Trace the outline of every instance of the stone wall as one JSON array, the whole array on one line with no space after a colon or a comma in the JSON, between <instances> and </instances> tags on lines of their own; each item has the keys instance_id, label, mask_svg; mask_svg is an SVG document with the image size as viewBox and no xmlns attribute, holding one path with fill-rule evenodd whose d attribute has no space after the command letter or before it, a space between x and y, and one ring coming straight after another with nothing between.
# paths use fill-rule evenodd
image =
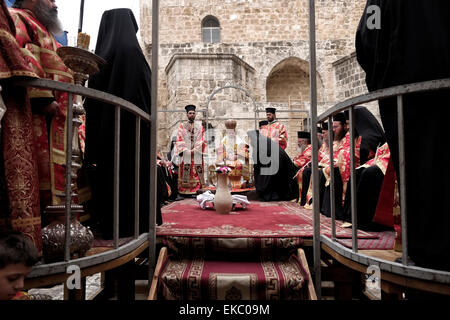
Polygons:
<instances>
[{"instance_id":1,"label":"stone wall","mask_svg":"<svg viewBox=\"0 0 450 320\"><path fill-rule=\"evenodd\" d=\"M204 17L211 15L218 19L221 27L221 43L260 42L285 41L307 40L309 36L308 0L165 0L160 2L160 43L191 43L201 42L201 23ZM316 0L317 41L344 39L349 39L353 40L356 28L365 4L364 0ZM141 34L143 39L151 39L151 0L141 0Z\"/></svg>"},{"instance_id":2,"label":"stone wall","mask_svg":"<svg viewBox=\"0 0 450 320\"><path fill-rule=\"evenodd\" d=\"M251 91L254 85L254 69L243 61L234 55L226 54L178 54L173 56L165 71L168 76L168 104L171 109L183 108L187 104L191 103L199 105L203 105L214 90L230 83ZM243 94L237 90L226 89L217 93L212 112L213 115L224 116L226 113L220 102L230 101L239 102Z\"/></svg>"},{"instance_id":3,"label":"stone wall","mask_svg":"<svg viewBox=\"0 0 450 320\"><path fill-rule=\"evenodd\" d=\"M336 86L336 98L339 100L344 100L362 94L367 93L367 88L365 82L365 73L358 63L356 58L356 54L355 52L350 55L333 63L333 67L335 68Z\"/></svg>"},{"instance_id":4,"label":"stone wall","mask_svg":"<svg viewBox=\"0 0 450 320\"><path fill-rule=\"evenodd\" d=\"M254 69L236 56L229 54L174 54L165 71L168 77L168 109L173 110L184 110L185 105L192 104L199 106L197 119L206 120L206 115L212 122L214 127L218 127L215 118L241 118L248 117L249 110L253 111L253 107L249 106L250 99L244 91L237 88L242 88L249 92L253 92L254 80ZM167 128L173 130L179 122L185 119L184 112L175 114L169 114L170 118L166 120ZM234 85L236 88L219 89L227 85ZM208 116L206 113L207 101L211 98L208 108ZM215 89L217 89L214 96L210 97Z\"/></svg>"},{"instance_id":5,"label":"stone wall","mask_svg":"<svg viewBox=\"0 0 450 320\"><path fill-rule=\"evenodd\" d=\"M368 90L365 81L366 74L357 61L356 54L354 51L352 54L337 61L333 65L335 70L336 86L336 99L342 101L365 94L369 91ZM377 117L381 124L378 106L377 102L363 104Z\"/></svg>"},{"instance_id":6,"label":"stone wall","mask_svg":"<svg viewBox=\"0 0 450 320\"><path fill-rule=\"evenodd\" d=\"M249 89L261 109L272 103L279 104L281 109L287 110L298 108L289 103L289 97L305 108L309 108L309 51L308 0L166 0L160 2L160 28L158 108L164 110L181 107L182 103L174 104L169 89L169 83L176 75L167 74L167 67L174 55L181 54L232 54L254 69L254 83ZM333 63L351 54L354 50L354 40L357 25L365 4L363 0L316 0L317 69L319 114L338 101L338 93L342 91L336 82L336 71ZM141 0L141 37L147 58L151 62L151 0ZM219 19L221 30L221 43L212 44L201 42L201 22L209 14ZM204 80L197 88L197 82L191 84L192 87L183 92L188 95L182 101L196 101L201 109L206 105L205 95L214 90L211 80ZM173 114L159 113L159 143L162 150L168 146L168 138L167 128L173 120ZM229 106L230 112L250 118L254 116L251 101L242 99L242 103L250 105L247 109L236 106ZM295 140L296 132L302 126L290 120L290 143ZM213 68L207 66L214 76L222 67L218 65ZM215 84L219 86L228 81L215 79ZM203 91L200 96L195 90ZM259 117L264 118L264 114L260 112ZM183 118L181 111L177 117ZM289 113L282 116L289 117Z\"/></svg>"}]
</instances>

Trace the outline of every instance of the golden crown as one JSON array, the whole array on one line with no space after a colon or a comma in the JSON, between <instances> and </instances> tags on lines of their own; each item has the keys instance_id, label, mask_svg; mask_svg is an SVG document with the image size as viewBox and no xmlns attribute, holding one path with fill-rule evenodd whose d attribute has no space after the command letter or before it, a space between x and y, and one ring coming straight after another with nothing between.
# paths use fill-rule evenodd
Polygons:
<instances>
[{"instance_id":1,"label":"golden crown","mask_svg":"<svg viewBox=\"0 0 450 320\"><path fill-rule=\"evenodd\" d=\"M237 124L238 123L234 120L227 120L225 123L225 127L228 129L235 129Z\"/></svg>"}]
</instances>

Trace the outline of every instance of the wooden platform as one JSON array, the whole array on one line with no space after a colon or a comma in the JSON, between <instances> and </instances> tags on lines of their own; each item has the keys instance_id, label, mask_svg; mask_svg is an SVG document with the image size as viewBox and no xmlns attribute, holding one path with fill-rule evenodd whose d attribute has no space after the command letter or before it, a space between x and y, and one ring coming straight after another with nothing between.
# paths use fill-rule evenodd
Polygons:
<instances>
[{"instance_id":1,"label":"wooden platform","mask_svg":"<svg viewBox=\"0 0 450 320\"><path fill-rule=\"evenodd\" d=\"M388 261L395 262L397 259L402 257L402 253L392 250L359 250L360 253L363 254L376 258L382 259Z\"/></svg>"},{"instance_id":2,"label":"wooden platform","mask_svg":"<svg viewBox=\"0 0 450 320\"><path fill-rule=\"evenodd\" d=\"M410 290L441 295L450 295L450 285L437 282L423 280L411 277L407 274L402 275L382 270L381 273L381 288L383 292L401 299L402 294ZM340 254L329 247L326 244L322 243L321 248L324 254L333 259L347 268L357 272L362 275L366 274L368 266L352 260ZM401 257L401 253L390 250L364 250L358 252L362 254L392 262Z\"/></svg>"},{"instance_id":3,"label":"wooden platform","mask_svg":"<svg viewBox=\"0 0 450 320\"><path fill-rule=\"evenodd\" d=\"M382 259L388 261L393 262L397 259L402 257L402 253L394 250L359 250L360 253L363 254L376 258ZM303 243L305 247L313 247L313 239L308 238L310 239L304 239Z\"/></svg>"}]
</instances>

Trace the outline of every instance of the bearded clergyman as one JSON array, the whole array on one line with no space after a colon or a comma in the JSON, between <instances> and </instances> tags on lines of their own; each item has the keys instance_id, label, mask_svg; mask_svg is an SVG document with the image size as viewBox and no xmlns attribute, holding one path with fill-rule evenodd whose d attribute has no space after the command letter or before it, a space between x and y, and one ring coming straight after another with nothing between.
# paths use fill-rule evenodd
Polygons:
<instances>
[{"instance_id":1,"label":"bearded clergyman","mask_svg":"<svg viewBox=\"0 0 450 320\"><path fill-rule=\"evenodd\" d=\"M297 180L299 187L299 197L302 193L302 180L303 172L306 167L311 161L312 155L311 136L310 132L302 131L298 131L298 154L294 157L293 161L295 165L299 170L297 174Z\"/></svg>"},{"instance_id":2,"label":"bearded clergyman","mask_svg":"<svg viewBox=\"0 0 450 320\"><path fill-rule=\"evenodd\" d=\"M286 150L288 141L288 136L286 127L276 119L276 108L268 107L270 108L266 108L266 112L267 124L260 126L260 130L261 134L278 143L283 150Z\"/></svg>"},{"instance_id":3,"label":"bearded clergyman","mask_svg":"<svg viewBox=\"0 0 450 320\"><path fill-rule=\"evenodd\" d=\"M44 89L30 88L28 90L32 111L34 136L38 169L41 204L41 208L51 205L60 205L65 193L65 171L64 166L66 159L66 112L68 101L68 93ZM61 23L58 18L58 11L55 1L45 0L17 0L10 11L16 30L16 39L26 60L36 74L41 78L69 83L73 83L73 73L66 66L56 52L59 46L53 34L61 34L62 30ZM82 124L79 131L81 146L84 140L84 124Z\"/></svg>"},{"instance_id":4,"label":"bearded clergyman","mask_svg":"<svg viewBox=\"0 0 450 320\"><path fill-rule=\"evenodd\" d=\"M237 135L236 130L237 121L233 120L225 121L226 133L218 148L217 166L225 165L231 168L232 170L229 174L230 182L233 190L245 189L250 179L249 156L249 149L246 142L242 138Z\"/></svg>"},{"instance_id":5,"label":"bearded clergyman","mask_svg":"<svg viewBox=\"0 0 450 320\"><path fill-rule=\"evenodd\" d=\"M204 174L203 170L206 147L206 140L204 127L202 126L201 122L195 122L196 114L196 105L187 105L185 108L188 121L180 124L177 131L177 136L175 149L175 153L181 160L178 176L178 191L181 196L186 197L195 197L198 190L201 189L204 184Z\"/></svg>"}]
</instances>

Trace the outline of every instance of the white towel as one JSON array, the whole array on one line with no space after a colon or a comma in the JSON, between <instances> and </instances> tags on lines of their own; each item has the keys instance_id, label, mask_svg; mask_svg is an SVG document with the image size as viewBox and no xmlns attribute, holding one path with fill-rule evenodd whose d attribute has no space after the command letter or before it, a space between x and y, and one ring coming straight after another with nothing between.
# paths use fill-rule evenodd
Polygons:
<instances>
[{"instance_id":1,"label":"white towel","mask_svg":"<svg viewBox=\"0 0 450 320\"><path fill-rule=\"evenodd\" d=\"M213 203L214 199L214 195L211 191L207 191L202 194L198 195L197 196L197 201L202 209L206 209L207 207L207 203ZM232 199L233 203L234 206L238 204L242 206L245 210L247 206L251 204L248 200L247 196L239 195L232 195Z\"/></svg>"},{"instance_id":2,"label":"white towel","mask_svg":"<svg viewBox=\"0 0 450 320\"><path fill-rule=\"evenodd\" d=\"M206 203L209 202L213 202L214 198L214 193L213 195L211 191L207 191L202 194L198 195L197 196L197 201L202 209L206 209Z\"/></svg>"}]
</instances>

